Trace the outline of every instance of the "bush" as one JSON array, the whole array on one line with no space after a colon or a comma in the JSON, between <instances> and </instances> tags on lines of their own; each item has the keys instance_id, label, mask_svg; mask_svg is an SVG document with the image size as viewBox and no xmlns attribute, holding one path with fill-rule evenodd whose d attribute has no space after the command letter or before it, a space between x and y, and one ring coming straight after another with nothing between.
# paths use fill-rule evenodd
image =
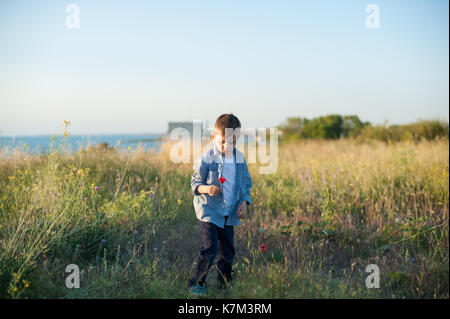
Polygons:
<instances>
[{"instance_id":1,"label":"bush","mask_svg":"<svg viewBox=\"0 0 450 319\"><path fill-rule=\"evenodd\" d=\"M327 115L310 120L306 118L292 117L288 118L286 122L278 127L281 133L281 141L286 141L300 139L327 139L350 138L355 138L359 141L371 140L380 140L386 142L413 141L420 141L421 139L432 140L439 138L449 138L449 128L448 123L438 120L419 120L418 122L404 125L378 125L374 126L368 122L363 122L355 115L348 116L334 115Z\"/></svg>"}]
</instances>

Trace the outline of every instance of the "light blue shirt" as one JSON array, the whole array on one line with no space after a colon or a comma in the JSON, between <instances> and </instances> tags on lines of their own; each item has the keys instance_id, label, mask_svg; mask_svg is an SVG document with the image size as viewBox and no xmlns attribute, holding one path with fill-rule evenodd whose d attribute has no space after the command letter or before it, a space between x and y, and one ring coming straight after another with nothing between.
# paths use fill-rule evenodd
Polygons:
<instances>
[{"instance_id":1,"label":"light blue shirt","mask_svg":"<svg viewBox=\"0 0 450 319\"><path fill-rule=\"evenodd\" d=\"M233 155L232 157L228 158L222 156L223 163L222 170L222 175L226 180L222 185L223 190L223 194L225 205L225 211L224 215L229 216L233 209L235 202L235 175L236 171L235 164L235 156Z\"/></svg>"},{"instance_id":2,"label":"light blue shirt","mask_svg":"<svg viewBox=\"0 0 450 319\"><path fill-rule=\"evenodd\" d=\"M237 209L242 202L246 201L251 205L250 193L252 182L248 169L247 163L242 152L234 148L233 151L233 157L236 164L228 167L234 166L235 170L234 186L229 185L233 192L226 191L222 192L215 196L203 193L198 193L197 188L201 185L214 185L221 187L219 179L222 176L224 163L222 155L218 150L214 144L210 149L206 150L195 162L193 167L194 171L191 178L191 187L194 197L193 202L196 215L199 220L203 222L210 222L222 228L226 225L235 226L240 225L240 220L237 216ZM232 208L228 210L229 216L225 225L225 200L224 195L233 193L234 198L230 203ZM228 178L224 176L227 180L224 184L228 183L233 179L229 177L233 175L228 174ZM229 170L226 166L225 170Z\"/></svg>"}]
</instances>

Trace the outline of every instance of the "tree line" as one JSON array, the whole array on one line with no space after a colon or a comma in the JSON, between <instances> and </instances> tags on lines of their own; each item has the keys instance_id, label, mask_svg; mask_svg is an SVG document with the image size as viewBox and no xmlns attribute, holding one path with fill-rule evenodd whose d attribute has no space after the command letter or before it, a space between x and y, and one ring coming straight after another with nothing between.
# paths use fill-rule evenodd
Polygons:
<instances>
[{"instance_id":1,"label":"tree line","mask_svg":"<svg viewBox=\"0 0 450 319\"><path fill-rule=\"evenodd\" d=\"M390 142L410 140L419 141L422 139L431 140L438 138L449 138L449 127L448 123L441 120L419 120L414 123L398 125L389 125L386 123L382 125L373 125L369 122L363 122L355 115L343 115L332 114L311 119L300 117L290 117L282 124L278 126L281 141L300 139L330 139L351 138L359 140L375 139Z\"/></svg>"}]
</instances>

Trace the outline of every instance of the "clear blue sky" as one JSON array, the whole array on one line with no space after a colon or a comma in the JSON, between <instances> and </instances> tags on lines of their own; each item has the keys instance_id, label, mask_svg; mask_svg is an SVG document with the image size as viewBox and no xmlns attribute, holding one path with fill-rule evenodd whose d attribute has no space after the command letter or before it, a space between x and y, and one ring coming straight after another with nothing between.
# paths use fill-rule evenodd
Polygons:
<instances>
[{"instance_id":1,"label":"clear blue sky","mask_svg":"<svg viewBox=\"0 0 450 319\"><path fill-rule=\"evenodd\" d=\"M438 118L448 121L449 115L449 14L448 0L397 0L381 1L337 0L307 1L264 0L145 1L24 1L0 1L0 130L2 135L41 134L60 133L62 120L71 120L73 134L165 132L168 121L208 120L210 125L220 113L233 111L246 127L268 127L278 125L289 116L314 117L329 114L356 114L363 120L378 124L387 120L391 123L409 123L421 118ZM66 28L66 4L76 3L80 10L80 29ZM380 9L380 29L366 28L366 5L376 3Z\"/></svg>"}]
</instances>

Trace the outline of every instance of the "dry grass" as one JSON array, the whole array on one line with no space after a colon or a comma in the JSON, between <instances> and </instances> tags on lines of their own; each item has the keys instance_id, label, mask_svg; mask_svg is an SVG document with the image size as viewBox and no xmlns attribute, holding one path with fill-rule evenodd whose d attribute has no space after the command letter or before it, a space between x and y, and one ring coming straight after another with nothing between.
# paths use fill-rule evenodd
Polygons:
<instances>
[{"instance_id":1,"label":"dry grass","mask_svg":"<svg viewBox=\"0 0 450 319\"><path fill-rule=\"evenodd\" d=\"M449 141L443 140L389 144L374 142L357 143L351 140L323 141L304 140L280 145L278 170L275 174L260 175L258 164L249 164L253 180L251 217L236 228L237 257L233 268L237 289L224 297L275 298L449 298L448 279ZM176 164L169 160L169 144L159 155L142 151L121 153L112 149L90 148L73 155L54 152L48 156L33 156L18 152L11 157L0 156L0 293L2 297L127 298L188 298L185 287L199 244L190 188L191 164ZM65 266L73 262L82 268L81 289L65 288ZM367 264L378 264L381 272L381 289L368 289L365 285ZM209 297L222 298L224 293L210 288ZM257 249L262 242L268 246L263 254ZM214 283L215 274L208 279Z\"/></svg>"}]
</instances>

